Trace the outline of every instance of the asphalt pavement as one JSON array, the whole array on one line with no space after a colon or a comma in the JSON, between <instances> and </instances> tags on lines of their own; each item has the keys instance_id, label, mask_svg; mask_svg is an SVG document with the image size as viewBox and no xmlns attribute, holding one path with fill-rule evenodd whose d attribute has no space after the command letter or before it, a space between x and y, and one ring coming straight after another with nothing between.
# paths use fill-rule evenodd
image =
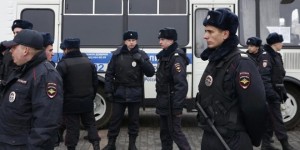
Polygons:
<instances>
[{"instance_id":1,"label":"asphalt pavement","mask_svg":"<svg viewBox=\"0 0 300 150\"><path fill-rule=\"evenodd\" d=\"M144 112L141 108L140 115L140 130L139 135L137 139L136 144L139 150L161 150L161 144L159 134L159 116L155 114L155 109L151 108L147 108ZM184 112L182 120L182 129L186 136L191 146L192 150L200 150L201 141L202 139L202 135L203 131L197 126L196 119L196 113L190 113ZM128 135L127 130L128 119L126 115L122 124L121 130L116 143L117 150L127 150L128 148L129 139ZM288 131L289 141L291 145L298 150L300 150L300 125L292 130ZM87 141L82 138L87 134L86 131L82 130L80 136L80 140L75 150L93 150L92 145ZM98 132L101 139L100 145L101 149L107 144L108 140L106 136L107 134L107 129L100 129ZM55 150L68 150L64 145L64 143L60 143L60 146L55 148ZM277 148L281 148L280 144L276 138L274 138L274 144ZM174 142L173 149L175 150L179 150ZM254 150L260 150L260 148L254 147Z\"/></svg>"}]
</instances>

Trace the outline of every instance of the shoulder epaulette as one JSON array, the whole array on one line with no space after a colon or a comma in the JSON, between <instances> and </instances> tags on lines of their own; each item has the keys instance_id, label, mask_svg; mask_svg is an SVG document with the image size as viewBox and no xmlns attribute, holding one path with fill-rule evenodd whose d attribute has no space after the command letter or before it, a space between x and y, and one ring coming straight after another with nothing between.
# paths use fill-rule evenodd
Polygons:
<instances>
[{"instance_id":1,"label":"shoulder epaulette","mask_svg":"<svg viewBox=\"0 0 300 150\"><path fill-rule=\"evenodd\" d=\"M248 57L248 54L243 53L239 54L242 55L240 56L245 58Z\"/></svg>"}]
</instances>

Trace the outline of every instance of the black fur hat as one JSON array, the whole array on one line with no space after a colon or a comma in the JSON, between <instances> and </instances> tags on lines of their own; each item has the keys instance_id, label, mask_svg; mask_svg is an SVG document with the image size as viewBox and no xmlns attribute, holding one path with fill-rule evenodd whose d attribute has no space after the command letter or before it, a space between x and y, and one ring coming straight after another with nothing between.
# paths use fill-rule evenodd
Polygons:
<instances>
[{"instance_id":1,"label":"black fur hat","mask_svg":"<svg viewBox=\"0 0 300 150\"><path fill-rule=\"evenodd\" d=\"M43 39L43 46L46 47L49 45L53 45L54 42L52 37L50 33L42 33Z\"/></svg>"},{"instance_id":2,"label":"black fur hat","mask_svg":"<svg viewBox=\"0 0 300 150\"><path fill-rule=\"evenodd\" d=\"M81 48L80 47L80 39L78 38L67 38L66 40L65 38L61 46L59 47L63 47L65 49L74 49L72 48L77 49Z\"/></svg>"},{"instance_id":3,"label":"black fur hat","mask_svg":"<svg viewBox=\"0 0 300 150\"><path fill-rule=\"evenodd\" d=\"M65 50L66 49L64 45L64 43L60 43L60 49Z\"/></svg>"},{"instance_id":4,"label":"black fur hat","mask_svg":"<svg viewBox=\"0 0 300 150\"><path fill-rule=\"evenodd\" d=\"M262 42L262 40L260 38L256 37L252 37L248 38L248 39L246 43L248 45L253 45L259 47L261 46Z\"/></svg>"},{"instance_id":5,"label":"black fur hat","mask_svg":"<svg viewBox=\"0 0 300 150\"><path fill-rule=\"evenodd\" d=\"M138 37L138 33L135 31L126 31L123 35L123 39L124 41L130 39L136 39L137 41Z\"/></svg>"},{"instance_id":6,"label":"black fur hat","mask_svg":"<svg viewBox=\"0 0 300 150\"><path fill-rule=\"evenodd\" d=\"M164 28L160 30L159 29L159 33L158 38L163 38L172 40L176 41L177 39L177 34L176 29L167 27L165 28Z\"/></svg>"},{"instance_id":7,"label":"black fur hat","mask_svg":"<svg viewBox=\"0 0 300 150\"><path fill-rule=\"evenodd\" d=\"M230 9L225 8L221 8L215 10L209 11L206 17L203 22L204 27L205 26L210 25L218 28L223 30L227 30L231 33L229 34L236 34L238 26L239 26L239 21L237 15L236 15L229 10Z\"/></svg>"},{"instance_id":8,"label":"black fur hat","mask_svg":"<svg viewBox=\"0 0 300 150\"><path fill-rule=\"evenodd\" d=\"M30 22L25 20L17 19L19 20L14 20L14 21L11 28L12 28L12 31L16 28L18 27L24 29L32 29L33 28L33 24Z\"/></svg>"},{"instance_id":9,"label":"black fur hat","mask_svg":"<svg viewBox=\"0 0 300 150\"><path fill-rule=\"evenodd\" d=\"M277 43L280 43L284 41L282 35L275 32L271 33L270 33L266 39L267 43L270 45Z\"/></svg>"}]
</instances>

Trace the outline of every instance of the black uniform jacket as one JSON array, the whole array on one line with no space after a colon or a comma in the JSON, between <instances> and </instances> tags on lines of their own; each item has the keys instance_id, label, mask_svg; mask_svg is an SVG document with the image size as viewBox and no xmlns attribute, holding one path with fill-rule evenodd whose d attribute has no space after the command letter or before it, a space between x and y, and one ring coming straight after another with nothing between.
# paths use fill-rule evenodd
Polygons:
<instances>
[{"instance_id":1,"label":"black uniform jacket","mask_svg":"<svg viewBox=\"0 0 300 150\"><path fill-rule=\"evenodd\" d=\"M280 88L277 89L276 84L283 84L283 79L286 73L284 68L281 54L272 49L273 48L268 45L264 45L264 47L265 53L262 55L260 65L260 71L262 75L262 78L264 82L266 93L267 98L268 102L275 102L279 103L283 97L281 96L286 96L286 91L284 87L284 86Z\"/></svg>"},{"instance_id":2,"label":"black uniform jacket","mask_svg":"<svg viewBox=\"0 0 300 150\"><path fill-rule=\"evenodd\" d=\"M178 44L175 42L166 49L164 49L157 54L157 58L159 61L158 67L156 75L156 90L157 94L156 99L157 100L156 107L156 113L160 115L170 115L168 114L177 115L182 114L184 103L188 89L187 77L186 70L186 66L188 65L189 61L184 51L178 48Z\"/></svg>"},{"instance_id":3,"label":"black uniform jacket","mask_svg":"<svg viewBox=\"0 0 300 150\"><path fill-rule=\"evenodd\" d=\"M139 49L137 44L133 49L129 51L126 45L119 48L112 53L112 57L108 65L105 76L105 93L109 93L113 95L113 102L139 102L143 99L144 93L143 94L144 82L143 78L145 74L148 77L154 76L155 70L152 64L149 59L148 55L143 51ZM143 62L138 62L133 59L133 55L140 52Z\"/></svg>"},{"instance_id":4,"label":"black uniform jacket","mask_svg":"<svg viewBox=\"0 0 300 150\"><path fill-rule=\"evenodd\" d=\"M272 59L269 53L268 53L263 49L259 49L259 51L255 54L249 54L256 62L258 68L263 80L266 93L266 96L267 100L279 100L279 96L277 93L274 89L272 83L272 77L271 79L272 71ZM272 48L268 46L264 46L266 49L271 48L271 50L275 52Z\"/></svg>"},{"instance_id":5,"label":"black uniform jacket","mask_svg":"<svg viewBox=\"0 0 300 150\"><path fill-rule=\"evenodd\" d=\"M223 86L224 96L225 99L237 100L238 110L237 115L241 116L242 121L237 122L241 122L252 140L252 144L256 146L259 145L263 134L265 130L265 121L267 113L265 93L262 80L255 64L254 61L249 58L247 58L248 54L240 54L238 58L229 65L223 79L223 83L214 83L212 79L210 82L204 83L206 86L210 86L212 84L220 84ZM207 48L201 55L202 60L209 60L209 63L222 61L227 56L235 50L237 49L238 40L237 36L230 35L229 39L225 40L221 46L217 49L213 49ZM208 93L211 91L203 91L202 92L200 88L199 93ZM210 97L204 97L205 99Z\"/></svg>"},{"instance_id":6,"label":"black uniform jacket","mask_svg":"<svg viewBox=\"0 0 300 150\"><path fill-rule=\"evenodd\" d=\"M0 142L15 145L27 145L28 149L33 150L42 150L49 149L54 142L50 140L54 135L62 115L63 92L62 85L62 80L59 74L53 66L46 59L44 51L38 53L28 62L14 71L8 79L5 87L1 94L0 117Z\"/></svg>"},{"instance_id":7,"label":"black uniform jacket","mask_svg":"<svg viewBox=\"0 0 300 150\"><path fill-rule=\"evenodd\" d=\"M94 100L97 90L98 83L97 74L96 68L94 64L78 50L73 50L64 55L62 59L57 66L57 70L60 74L63 80L64 88L64 96L63 113L78 113L91 112L93 109Z\"/></svg>"}]
</instances>

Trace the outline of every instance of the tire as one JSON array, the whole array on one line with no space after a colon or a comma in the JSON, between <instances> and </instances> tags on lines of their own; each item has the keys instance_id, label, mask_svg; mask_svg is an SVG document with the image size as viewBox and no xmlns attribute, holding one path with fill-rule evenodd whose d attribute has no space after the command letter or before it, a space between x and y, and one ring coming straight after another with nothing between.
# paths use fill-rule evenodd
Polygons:
<instances>
[{"instance_id":1,"label":"tire","mask_svg":"<svg viewBox=\"0 0 300 150\"><path fill-rule=\"evenodd\" d=\"M284 104L281 104L281 111L284 123L285 123L285 125L288 130L291 130L297 126L300 121L300 95L298 87L291 84L287 84L285 85L287 92L288 98Z\"/></svg>"},{"instance_id":2,"label":"tire","mask_svg":"<svg viewBox=\"0 0 300 150\"><path fill-rule=\"evenodd\" d=\"M108 124L112 114L112 103L106 101L105 99L105 95L103 89L103 87L99 87L98 89L98 93L97 93L95 98L94 101L94 111L96 123L96 125L98 129L105 128Z\"/></svg>"}]
</instances>

